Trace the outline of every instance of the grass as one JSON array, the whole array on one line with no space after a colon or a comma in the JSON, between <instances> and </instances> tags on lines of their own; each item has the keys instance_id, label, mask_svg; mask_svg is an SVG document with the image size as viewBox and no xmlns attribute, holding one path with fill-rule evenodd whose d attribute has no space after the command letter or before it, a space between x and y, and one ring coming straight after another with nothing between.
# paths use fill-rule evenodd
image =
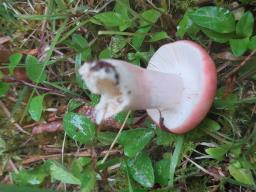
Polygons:
<instances>
[{"instance_id":1,"label":"grass","mask_svg":"<svg viewBox=\"0 0 256 192\"><path fill-rule=\"evenodd\" d=\"M88 0L20 1L7 1L3 0L0 5L0 163L0 189L8 190L4 184L13 185L9 190L22 191L21 187L40 188L51 191L127 191L131 192L142 191L255 191L256 165L256 136L255 113L256 108L255 75L255 38L255 3L251 1L202 1L198 0L170 1L171 0L159 1L122 0L118 1ZM95 125L91 111L99 100L99 96L90 93L76 71L84 61L106 58L122 59L145 68L151 56L161 45L181 39L190 39L202 45L214 59L218 73L218 89L212 108L202 123L194 130L181 136L174 135L160 130L147 116L145 111L133 111L129 114L120 113L111 119L111 124L100 126ZM219 8L231 10L230 15L242 10L245 15L236 20L231 16L223 16ZM210 11L217 19L208 20L208 22L222 21L218 23L205 23L198 13L207 15ZM224 26L225 20L230 24ZM231 31L227 35L224 30ZM14 73L9 72L14 68Z\"/></svg>"}]
</instances>

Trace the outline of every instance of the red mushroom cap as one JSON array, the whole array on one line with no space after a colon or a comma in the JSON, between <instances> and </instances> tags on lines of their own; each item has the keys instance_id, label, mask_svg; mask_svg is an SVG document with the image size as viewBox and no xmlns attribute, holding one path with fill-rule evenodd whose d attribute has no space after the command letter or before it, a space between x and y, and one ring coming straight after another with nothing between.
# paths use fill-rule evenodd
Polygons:
<instances>
[{"instance_id":1,"label":"red mushroom cap","mask_svg":"<svg viewBox=\"0 0 256 192\"><path fill-rule=\"evenodd\" d=\"M194 42L185 40L167 44L158 49L149 62L148 69L168 73L176 74L182 77L184 85L183 95L179 104L174 107L168 109L168 105L165 110L161 110L161 118L159 110L155 109L148 109L147 111L150 117L161 127L161 120L162 119L165 129L171 132L179 134L189 131L197 126L203 119L209 111L215 96L216 91L217 79L215 64L204 48Z\"/></svg>"}]
</instances>

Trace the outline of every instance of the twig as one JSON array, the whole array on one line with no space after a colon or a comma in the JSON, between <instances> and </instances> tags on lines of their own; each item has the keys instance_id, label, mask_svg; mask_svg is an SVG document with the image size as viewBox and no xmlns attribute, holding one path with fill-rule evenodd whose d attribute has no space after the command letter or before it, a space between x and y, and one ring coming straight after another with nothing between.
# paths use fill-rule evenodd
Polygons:
<instances>
[{"instance_id":1,"label":"twig","mask_svg":"<svg viewBox=\"0 0 256 192\"><path fill-rule=\"evenodd\" d=\"M83 157L90 157L91 155L91 154L90 150L85 150L83 151L78 152L80 153L74 152L66 153L62 154L62 153L47 155L34 155L30 156L26 159L22 161L22 165L27 165L40 161L48 159L58 159L62 157L62 155L66 156ZM100 152L99 156L101 157L109 152L109 154L116 154L120 153L120 150L111 150L110 152L108 151L104 151Z\"/></svg>"},{"instance_id":2,"label":"twig","mask_svg":"<svg viewBox=\"0 0 256 192\"><path fill-rule=\"evenodd\" d=\"M210 172L198 164L196 163L186 156L184 156L184 158L194 165L199 169L205 173L217 179L218 179L220 178L221 177L215 174Z\"/></svg>"},{"instance_id":3,"label":"twig","mask_svg":"<svg viewBox=\"0 0 256 192\"><path fill-rule=\"evenodd\" d=\"M126 116L124 121L118 133L112 143L108 151L105 156L101 162L103 164L106 160L108 157L110 152L113 148L117 141L126 123L131 112L132 111L129 111Z\"/></svg>"},{"instance_id":4,"label":"twig","mask_svg":"<svg viewBox=\"0 0 256 192\"><path fill-rule=\"evenodd\" d=\"M247 56L245 58L241 63L230 72L227 74L226 74L225 78L227 78L236 73L239 69L245 65L247 61L251 59L252 56L256 53L256 49L254 50Z\"/></svg>"}]
</instances>

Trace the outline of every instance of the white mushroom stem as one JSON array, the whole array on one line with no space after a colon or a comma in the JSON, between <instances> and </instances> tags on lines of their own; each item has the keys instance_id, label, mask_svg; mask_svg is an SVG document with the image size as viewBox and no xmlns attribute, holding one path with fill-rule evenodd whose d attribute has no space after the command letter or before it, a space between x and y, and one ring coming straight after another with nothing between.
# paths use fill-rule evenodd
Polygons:
<instances>
[{"instance_id":1,"label":"white mushroom stem","mask_svg":"<svg viewBox=\"0 0 256 192\"><path fill-rule=\"evenodd\" d=\"M99 103L96 107L96 122L99 124L105 119L122 111L145 109L157 109L161 110L170 109L180 103L183 91L183 82L181 77L176 74L170 74L144 69L124 61L111 59L98 61L90 63L86 63L80 68L79 72L91 92L102 95Z\"/></svg>"}]
</instances>

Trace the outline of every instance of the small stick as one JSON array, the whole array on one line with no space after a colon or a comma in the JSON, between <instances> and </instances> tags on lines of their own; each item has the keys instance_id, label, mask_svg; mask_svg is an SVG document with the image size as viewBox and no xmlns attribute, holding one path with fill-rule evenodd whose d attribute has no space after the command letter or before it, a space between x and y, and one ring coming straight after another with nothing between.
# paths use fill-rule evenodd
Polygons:
<instances>
[{"instance_id":1,"label":"small stick","mask_svg":"<svg viewBox=\"0 0 256 192\"><path fill-rule=\"evenodd\" d=\"M186 159L191 163L197 167L199 169L205 173L217 179L218 179L220 178L221 177L215 174L210 172L198 164L193 161L189 158L185 156L184 155L185 159Z\"/></svg>"},{"instance_id":2,"label":"small stick","mask_svg":"<svg viewBox=\"0 0 256 192\"><path fill-rule=\"evenodd\" d=\"M227 78L234 74L235 73L242 67L246 64L247 61L251 59L252 56L256 53L256 49L254 50L247 56L245 58L241 63L230 72L224 77Z\"/></svg>"},{"instance_id":3,"label":"small stick","mask_svg":"<svg viewBox=\"0 0 256 192\"><path fill-rule=\"evenodd\" d=\"M101 163L103 164L106 160L108 157L110 152L113 148L115 144L117 141L117 140L119 137L126 123L131 112L132 111L129 111L126 116L124 121L118 133L112 143L108 151L104 157Z\"/></svg>"}]
</instances>

